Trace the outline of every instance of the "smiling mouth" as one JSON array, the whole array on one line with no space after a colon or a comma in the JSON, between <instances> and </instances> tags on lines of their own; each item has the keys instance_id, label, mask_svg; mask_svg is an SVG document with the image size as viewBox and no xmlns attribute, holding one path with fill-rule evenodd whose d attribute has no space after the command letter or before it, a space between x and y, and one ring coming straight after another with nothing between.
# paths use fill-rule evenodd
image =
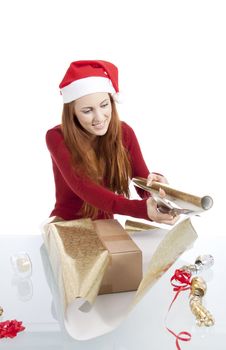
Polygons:
<instances>
[{"instance_id":1,"label":"smiling mouth","mask_svg":"<svg viewBox=\"0 0 226 350\"><path fill-rule=\"evenodd\" d=\"M105 125L105 121L102 121L104 122L92 124L93 127L97 128L101 128Z\"/></svg>"}]
</instances>

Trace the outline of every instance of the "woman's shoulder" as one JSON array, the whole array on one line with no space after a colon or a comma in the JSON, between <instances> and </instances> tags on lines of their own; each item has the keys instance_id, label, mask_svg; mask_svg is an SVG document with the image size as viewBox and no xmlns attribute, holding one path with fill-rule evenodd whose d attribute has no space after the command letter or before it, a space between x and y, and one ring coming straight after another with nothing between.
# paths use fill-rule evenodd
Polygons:
<instances>
[{"instance_id":1,"label":"woman's shoulder","mask_svg":"<svg viewBox=\"0 0 226 350\"><path fill-rule=\"evenodd\" d=\"M121 121L122 135L124 139L124 140L128 141L126 140L133 138L135 134L133 129L130 125L123 121Z\"/></svg>"},{"instance_id":2,"label":"woman's shoulder","mask_svg":"<svg viewBox=\"0 0 226 350\"><path fill-rule=\"evenodd\" d=\"M127 133L134 132L131 126L124 121L121 121L121 127L123 132Z\"/></svg>"},{"instance_id":3,"label":"woman's shoulder","mask_svg":"<svg viewBox=\"0 0 226 350\"><path fill-rule=\"evenodd\" d=\"M56 134L60 134L62 135L61 125L59 125L61 124L57 125L47 130L46 135L46 137L50 137L56 135Z\"/></svg>"},{"instance_id":4,"label":"woman's shoulder","mask_svg":"<svg viewBox=\"0 0 226 350\"><path fill-rule=\"evenodd\" d=\"M47 144L53 142L51 141L56 141L58 139L62 139L63 137L62 131L61 129L61 125L57 125L53 127L48 130L47 129L46 136L46 140Z\"/></svg>"},{"instance_id":5,"label":"woman's shoulder","mask_svg":"<svg viewBox=\"0 0 226 350\"><path fill-rule=\"evenodd\" d=\"M51 134L57 132L58 132L62 133L61 128L61 124L57 125L47 130L47 134Z\"/></svg>"}]
</instances>

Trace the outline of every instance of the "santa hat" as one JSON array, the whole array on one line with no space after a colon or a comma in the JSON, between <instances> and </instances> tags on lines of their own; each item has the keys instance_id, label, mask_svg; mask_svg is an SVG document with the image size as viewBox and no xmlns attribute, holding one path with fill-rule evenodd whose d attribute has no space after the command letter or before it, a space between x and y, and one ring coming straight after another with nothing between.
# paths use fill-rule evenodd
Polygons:
<instances>
[{"instance_id":1,"label":"santa hat","mask_svg":"<svg viewBox=\"0 0 226 350\"><path fill-rule=\"evenodd\" d=\"M59 86L63 99L63 103L68 103L81 97L90 94L98 92L104 92L111 93L115 101L119 102L118 71L117 67L113 64L109 62L100 60L84 60L80 61L76 61L71 63L64 77Z\"/></svg>"}]
</instances>

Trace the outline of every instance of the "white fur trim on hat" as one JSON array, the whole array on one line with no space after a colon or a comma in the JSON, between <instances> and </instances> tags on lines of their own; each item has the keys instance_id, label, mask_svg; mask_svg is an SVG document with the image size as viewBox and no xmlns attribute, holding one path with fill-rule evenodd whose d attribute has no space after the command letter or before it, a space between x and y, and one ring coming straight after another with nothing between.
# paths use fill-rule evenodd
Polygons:
<instances>
[{"instance_id":1,"label":"white fur trim on hat","mask_svg":"<svg viewBox=\"0 0 226 350\"><path fill-rule=\"evenodd\" d=\"M119 103L123 103L124 99L123 96L124 95L120 92L116 93L113 93L112 95L113 99L115 102L121 104Z\"/></svg>"},{"instance_id":2,"label":"white fur trim on hat","mask_svg":"<svg viewBox=\"0 0 226 350\"><path fill-rule=\"evenodd\" d=\"M115 94L115 90L110 79L103 77L97 77L93 76L95 77L88 77L77 80L66 86L62 88L61 87L61 92L63 99L63 103L68 103L81 97L86 95L98 92L107 92L113 94Z\"/></svg>"}]
</instances>

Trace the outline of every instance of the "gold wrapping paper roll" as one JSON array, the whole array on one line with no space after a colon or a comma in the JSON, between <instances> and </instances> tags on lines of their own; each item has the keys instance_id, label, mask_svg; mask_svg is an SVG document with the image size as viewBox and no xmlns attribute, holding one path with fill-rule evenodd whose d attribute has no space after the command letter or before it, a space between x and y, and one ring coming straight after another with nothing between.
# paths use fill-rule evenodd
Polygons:
<instances>
[{"instance_id":1,"label":"gold wrapping paper roll","mask_svg":"<svg viewBox=\"0 0 226 350\"><path fill-rule=\"evenodd\" d=\"M166 194L166 198L176 203L179 199L178 204L181 202L185 203L189 203L193 205L198 208L200 208L203 210L207 210L211 208L213 204L213 199L209 196L205 196L201 197L188 193L178 190L172 187L167 184L157 182L153 182L150 187L146 185L147 179L139 177L132 179L133 183L137 186L147 191L152 192L158 192L160 188L164 190Z\"/></svg>"},{"instance_id":2,"label":"gold wrapping paper roll","mask_svg":"<svg viewBox=\"0 0 226 350\"><path fill-rule=\"evenodd\" d=\"M125 230L128 232L134 232L145 231L159 228L159 227L152 225L146 224L141 222L129 220L126 220L125 225Z\"/></svg>"}]
</instances>

